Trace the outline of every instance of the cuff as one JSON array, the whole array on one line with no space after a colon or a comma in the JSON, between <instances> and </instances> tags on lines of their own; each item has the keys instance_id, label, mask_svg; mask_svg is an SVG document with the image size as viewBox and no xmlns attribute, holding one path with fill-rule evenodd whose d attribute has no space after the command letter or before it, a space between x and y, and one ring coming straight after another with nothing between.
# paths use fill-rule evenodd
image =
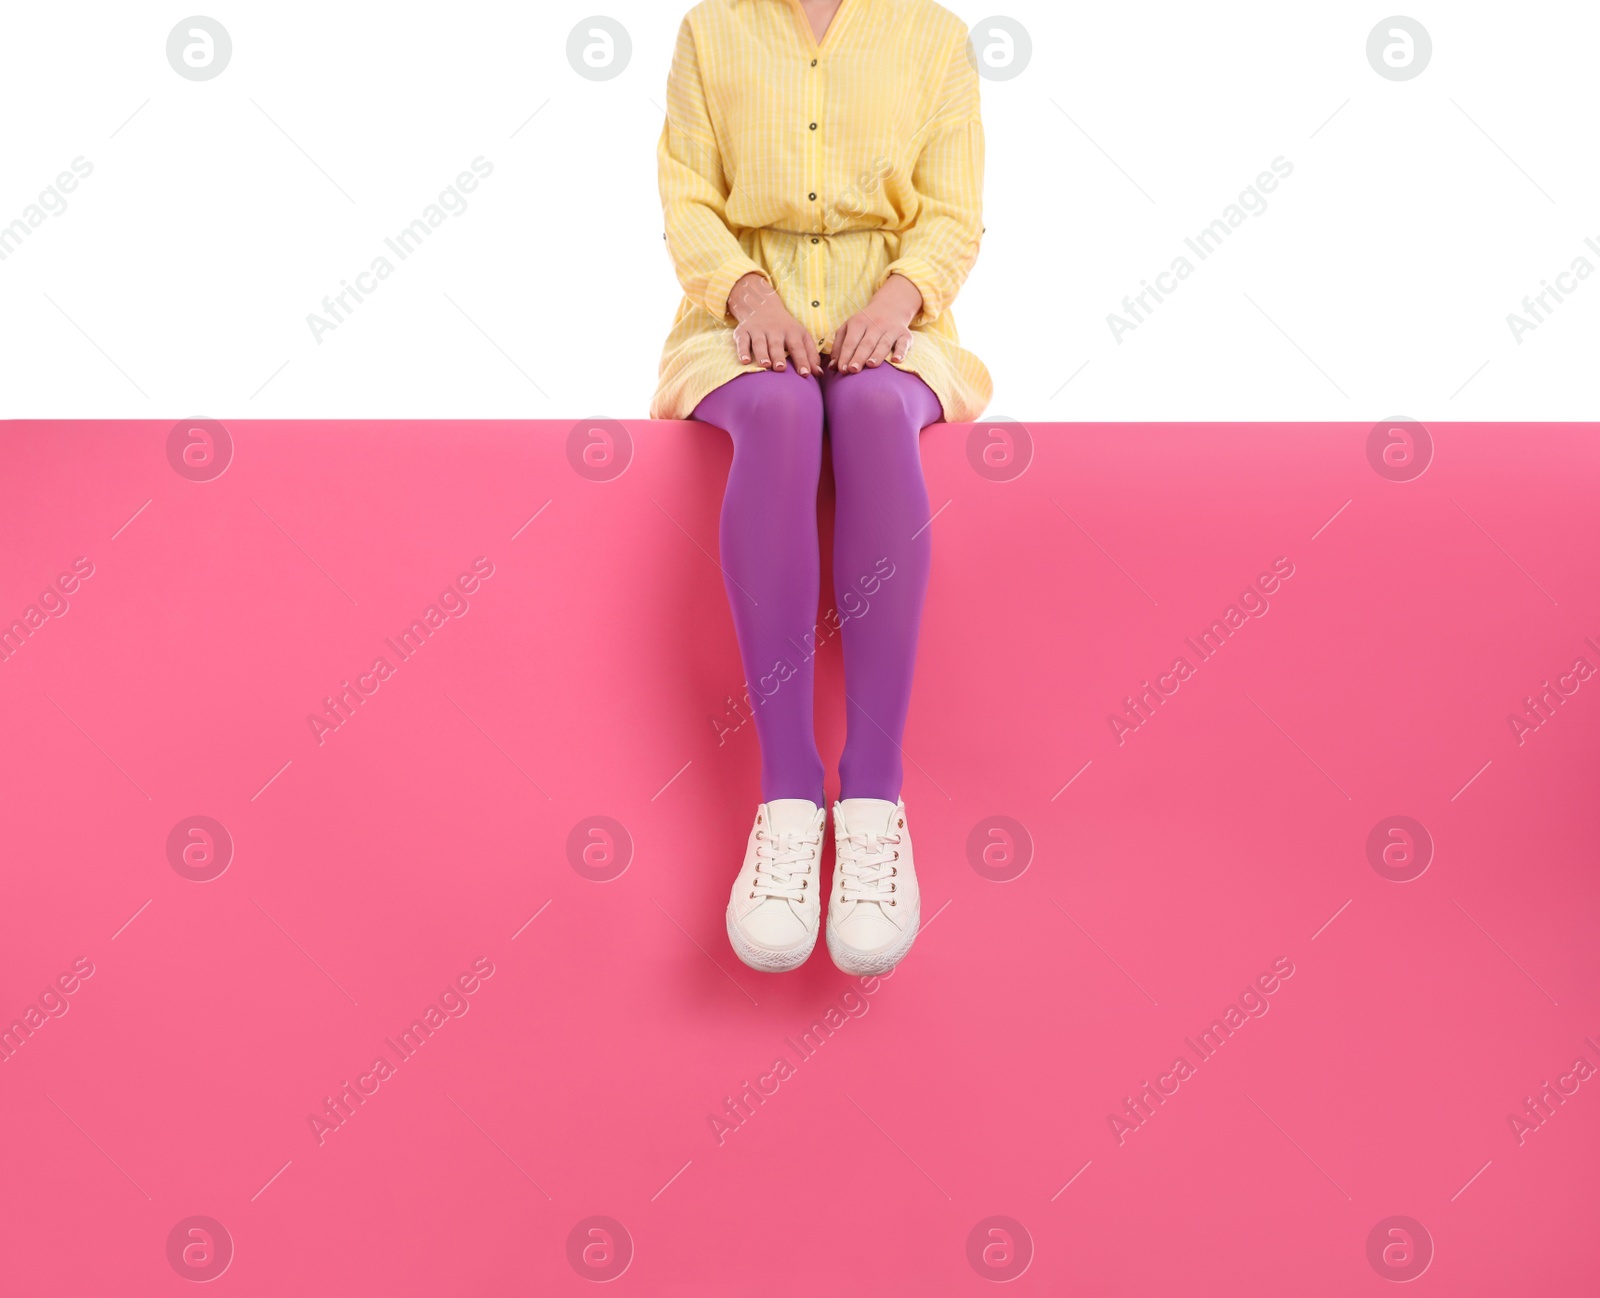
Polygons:
<instances>
[{"instance_id":1,"label":"cuff","mask_svg":"<svg viewBox=\"0 0 1600 1298\"><path fill-rule=\"evenodd\" d=\"M880 288L892 274L898 274L910 280L917 288L922 297L922 307L912 322L912 327L921 326L931 322L942 313L946 305L937 288L938 279L931 265L918 257L903 257L889 264L878 281Z\"/></svg>"},{"instance_id":2,"label":"cuff","mask_svg":"<svg viewBox=\"0 0 1600 1298\"><path fill-rule=\"evenodd\" d=\"M753 272L761 274L771 285L771 280L766 271L747 256L730 257L708 280L702 304L717 320L724 322L732 318L728 306L728 298L735 283L745 275Z\"/></svg>"}]
</instances>

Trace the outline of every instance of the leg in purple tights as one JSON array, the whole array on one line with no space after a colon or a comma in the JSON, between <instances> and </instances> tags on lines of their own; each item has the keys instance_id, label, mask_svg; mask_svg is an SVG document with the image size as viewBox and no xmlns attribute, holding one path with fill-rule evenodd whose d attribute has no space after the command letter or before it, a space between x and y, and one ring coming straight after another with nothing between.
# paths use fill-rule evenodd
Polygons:
<instances>
[{"instance_id":1,"label":"leg in purple tights","mask_svg":"<svg viewBox=\"0 0 1600 1298\"><path fill-rule=\"evenodd\" d=\"M841 798L899 799L902 781L901 744L909 705L921 614L930 569L931 537L929 502L921 466L919 442L920 429L943 418L939 399L918 376L886 365L854 373L824 372L823 397L836 486L834 586L842 628L847 710L847 737L840 764Z\"/></svg>"},{"instance_id":2,"label":"leg in purple tights","mask_svg":"<svg viewBox=\"0 0 1600 1298\"><path fill-rule=\"evenodd\" d=\"M823 406L818 380L791 370L743 374L705 396L692 416L727 430L733 439L734 453L721 513L720 540L721 561L760 744L762 801L800 797L824 805L823 767L814 734L812 655L807 637L815 631L819 593L817 493L821 461Z\"/></svg>"}]
</instances>

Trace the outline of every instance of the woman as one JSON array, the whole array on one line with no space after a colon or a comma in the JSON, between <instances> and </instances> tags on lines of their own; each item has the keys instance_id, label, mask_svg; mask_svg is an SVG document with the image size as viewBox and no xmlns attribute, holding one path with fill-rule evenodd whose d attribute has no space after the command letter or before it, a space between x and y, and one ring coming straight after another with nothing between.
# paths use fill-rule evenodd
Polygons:
<instances>
[{"instance_id":1,"label":"woman","mask_svg":"<svg viewBox=\"0 0 1600 1298\"><path fill-rule=\"evenodd\" d=\"M762 752L762 797L727 911L727 933L738 957L757 971L793 970L812 954L819 926L824 773L813 730L812 669L820 582L816 496L826 426L836 485L834 583L842 625L848 725L834 816L836 860L825 934L834 963L849 973L885 973L907 953L920 925L920 899L902 790L901 748L930 559L929 503L919 460L918 432L931 422L977 420L993 392L985 365L961 347L948 309L978 254L984 150L977 77L960 20L930 0L701 0L680 26L657 157L668 248L685 293L664 348L652 418L704 420L731 433L735 449L721 515L721 559Z\"/></svg>"}]
</instances>

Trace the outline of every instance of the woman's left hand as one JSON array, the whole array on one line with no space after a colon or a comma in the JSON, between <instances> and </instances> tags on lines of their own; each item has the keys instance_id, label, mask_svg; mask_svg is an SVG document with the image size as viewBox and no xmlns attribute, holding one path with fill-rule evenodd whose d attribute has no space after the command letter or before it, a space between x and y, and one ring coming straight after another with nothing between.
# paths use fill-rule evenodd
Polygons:
<instances>
[{"instance_id":1,"label":"woman's left hand","mask_svg":"<svg viewBox=\"0 0 1600 1298\"><path fill-rule=\"evenodd\" d=\"M858 372L863 368L874 368L887 359L902 361L914 341L909 324L923 307L921 293L910 280L898 274L889 277L863 310L848 319L837 332L831 355L837 370L842 373Z\"/></svg>"}]
</instances>

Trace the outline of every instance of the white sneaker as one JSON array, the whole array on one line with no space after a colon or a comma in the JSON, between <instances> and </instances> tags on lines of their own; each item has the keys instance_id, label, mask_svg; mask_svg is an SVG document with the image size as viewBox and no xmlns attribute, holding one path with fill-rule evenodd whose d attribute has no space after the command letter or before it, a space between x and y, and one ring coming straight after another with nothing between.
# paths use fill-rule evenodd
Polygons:
<instances>
[{"instance_id":1,"label":"white sneaker","mask_svg":"<svg viewBox=\"0 0 1600 1298\"><path fill-rule=\"evenodd\" d=\"M920 897L904 803L858 797L834 803L836 857L826 930L828 948L837 967L853 974L881 974L893 968L909 950L920 925Z\"/></svg>"},{"instance_id":2,"label":"white sneaker","mask_svg":"<svg viewBox=\"0 0 1600 1298\"><path fill-rule=\"evenodd\" d=\"M726 916L727 935L735 952L745 965L763 972L789 971L803 964L815 947L820 917L820 862L825 810L806 799L776 799L759 806L742 867L734 883Z\"/></svg>"}]
</instances>

